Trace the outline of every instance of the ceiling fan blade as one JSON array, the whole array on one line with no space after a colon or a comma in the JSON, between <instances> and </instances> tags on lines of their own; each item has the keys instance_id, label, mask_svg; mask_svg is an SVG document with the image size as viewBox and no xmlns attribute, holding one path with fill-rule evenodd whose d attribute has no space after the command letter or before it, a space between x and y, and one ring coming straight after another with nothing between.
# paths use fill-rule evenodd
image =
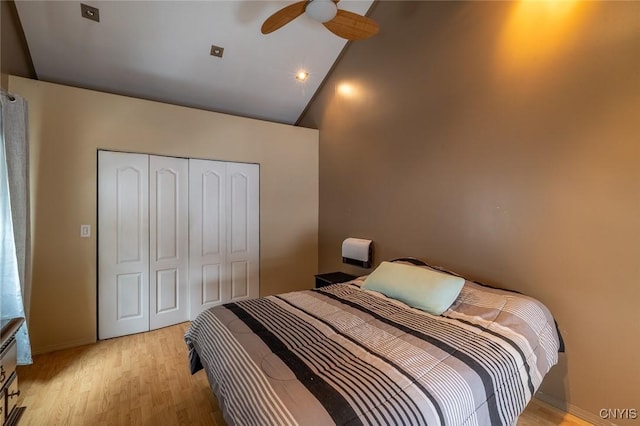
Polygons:
<instances>
[{"instance_id":1,"label":"ceiling fan blade","mask_svg":"<svg viewBox=\"0 0 640 426\"><path fill-rule=\"evenodd\" d=\"M261 32L264 34L268 34L280 28L293 20L305 12L307 1L303 0L285 7L279 10L265 20L261 28Z\"/></svg>"},{"instance_id":2,"label":"ceiling fan blade","mask_svg":"<svg viewBox=\"0 0 640 426\"><path fill-rule=\"evenodd\" d=\"M359 15L355 13L339 9L335 17L330 21L323 24L325 27L338 36L350 40L362 40L377 34L379 30L378 24L373 20L367 17Z\"/></svg>"}]
</instances>

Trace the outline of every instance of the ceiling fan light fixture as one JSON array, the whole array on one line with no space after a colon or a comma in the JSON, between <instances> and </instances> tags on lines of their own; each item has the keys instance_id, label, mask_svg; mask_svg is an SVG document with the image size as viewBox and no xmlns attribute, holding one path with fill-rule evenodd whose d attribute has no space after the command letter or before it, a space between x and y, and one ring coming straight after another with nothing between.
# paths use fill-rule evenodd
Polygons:
<instances>
[{"instance_id":1,"label":"ceiling fan light fixture","mask_svg":"<svg viewBox=\"0 0 640 426\"><path fill-rule=\"evenodd\" d=\"M307 5L305 10L308 15L313 19L318 22L323 23L330 21L336 16L337 12L337 7L335 3L331 0L311 0Z\"/></svg>"},{"instance_id":2,"label":"ceiling fan light fixture","mask_svg":"<svg viewBox=\"0 0 640 426\"><path fill-rule=\"evenodd\" d=\"M299 0L275 12L266 19L261 27L262 34L269 34L275 31L304 14L310 18L324 25L324 27L337 36L349 40L363 40L377 34L379 30L378 24L370 18L359 14L338 8L336 4L339 0Z\"/></svg>"}]
</instances>

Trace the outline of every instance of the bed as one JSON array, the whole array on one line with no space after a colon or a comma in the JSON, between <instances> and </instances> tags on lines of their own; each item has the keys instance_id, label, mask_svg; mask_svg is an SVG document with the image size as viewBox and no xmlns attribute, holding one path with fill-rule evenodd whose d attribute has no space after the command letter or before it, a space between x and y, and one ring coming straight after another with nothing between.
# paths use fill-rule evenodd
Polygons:
<instances>
[{"instance_id":1,"label":"bed","mask_svg":"<svg viewBox=\"0 0 640 426\"><path fill-rule=\"evenodd\" d=\"M557 363L561 342L554 320L547 308L535 299L513 292L492 288L464 279L453 303L438 316L369 288L366 276L347 283L226 304L206 310L194 320L185 336L193 374L203 367L228 425L323 425L338 424L485 425L514 424L552 366Z\"/></svg>"}]
</instances>

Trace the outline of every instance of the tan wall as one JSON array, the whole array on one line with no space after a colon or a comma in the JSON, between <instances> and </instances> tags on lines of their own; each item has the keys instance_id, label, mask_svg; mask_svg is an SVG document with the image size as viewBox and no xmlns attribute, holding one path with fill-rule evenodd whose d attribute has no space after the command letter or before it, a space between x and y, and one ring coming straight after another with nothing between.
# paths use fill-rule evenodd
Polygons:
<instances>
[{"instance_id":1,"label":"tan wall","mask_svg":"<svg viewBox=\"0 0 640 426\"><path fill-rule=\"evenodd\" d=\"M8 87L8 74L31 78L35 78L35 73L28 48L13 0L1 0L0 5L0 86L6 90Z\"/></svg>"},{"instance_id":2,"label":"tan wall","mask_svg":"<svg viewBox=\"0 0 640 426\"><path fill-rule=\"evenodd\" d=\"M351 45L300 124L320 128L320 203L319 264L321 273L336 270L367 272L340 264L340 241L349 236L374 239L376 262L400 256L416 256L450 268L475 279L525 292L542 300L556 316L567 344L567 352L542 385L545 395L584 415L586 409L597 420L600 408L640 408L639 387L640 321L637 316L640 290L640 2L383 2L377 3L371 16L381 24L378 36Z\"/></svg>"},{"instance_id":3,"label":"tan wall","mask_svg":"<svg viewBox=\"0 0 640 426\"><path fill-rule=\"evenodd\" d=\"M29 104L33 229L33 277L30 322L30 330L34 352L41 352L96 341L96 251L97 149L106 149L231 161L260 163L260 231L261 295L312 287L317 267L318 197L318 131L181 107L9 76L10 91L26 98ZM92 239L81 239L78 232L81 224L92 224Z\"/></svg>"}]
</instances>

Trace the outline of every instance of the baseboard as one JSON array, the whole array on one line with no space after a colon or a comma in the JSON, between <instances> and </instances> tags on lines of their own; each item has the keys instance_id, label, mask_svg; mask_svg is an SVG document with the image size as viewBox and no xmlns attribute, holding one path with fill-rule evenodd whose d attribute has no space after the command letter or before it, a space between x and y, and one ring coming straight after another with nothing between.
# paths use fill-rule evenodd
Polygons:
<instances>
[{"instance_id":1,"label":"baseboard","mask_svg":"<svg viewBox=\"0 0 640 426\"><path fill-rule=\"evenodd\" d=\"M614 424L594 414L574 405L565 402L559 399L541 392L537 392L535 395L536 398L558 409L580 418L596 426L612 426Z\"/></svg>"},{"instance_id":2,"label":"baseboard","mask_svg":"<svg viewBox=\"0 0 640 426\"><path fill-rule=\"evenodd\" d=\"M38 355L57 351L76 347L85 345L90 344L96 343L97 340L94 338L85 338L53 345L50 345L42 347L32 347L32 355Z\"/></svg>"}]
</instances>

